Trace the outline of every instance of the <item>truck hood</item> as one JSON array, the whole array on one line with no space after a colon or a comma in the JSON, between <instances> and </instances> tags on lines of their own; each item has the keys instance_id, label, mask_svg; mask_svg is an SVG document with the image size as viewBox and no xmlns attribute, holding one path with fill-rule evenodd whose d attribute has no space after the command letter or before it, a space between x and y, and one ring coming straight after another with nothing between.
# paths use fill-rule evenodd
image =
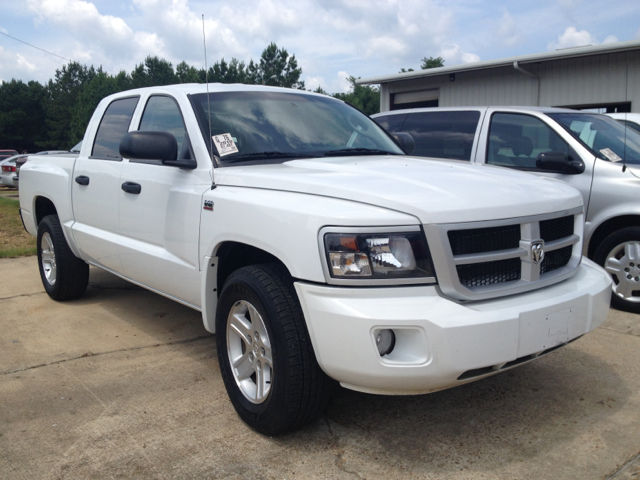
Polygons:
<instances>
[{"instance_id":1,"label":"truck hood","mask_svg":"<svg viewBox=\"0 0 640 480\"><path fill-rule=\"evenodd\" d=\"M268 189L339 198L390 209L415 216L424 224L455 223L536 215L569 209L582 205L582 197L578 191L563 182L505 168L403 156L367 156L361 157L317 158L296 160L270 165L234 166L215 169L215 185Z\"/></svg>"}]
</instances>

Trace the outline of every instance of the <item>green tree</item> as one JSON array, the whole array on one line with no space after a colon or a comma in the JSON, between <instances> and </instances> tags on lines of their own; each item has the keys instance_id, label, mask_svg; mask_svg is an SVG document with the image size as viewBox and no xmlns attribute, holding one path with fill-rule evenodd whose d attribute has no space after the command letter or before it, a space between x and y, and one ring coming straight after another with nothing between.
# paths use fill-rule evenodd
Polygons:
<instances>
[{"instance_id":1,"label":"green tree","mask_svg":"<svg viewBox=\"0 0 640 480\"><path fill-rule=\"evenodd\" d=\"M0 148L13 149L21 152L25 150L34 153L37 149L36 142L44 142L46 129L44 108L43 103L46 97L45 87L36 81L31 81L26 84L19 80L13 79L9 82L0 83Z\"/></svg>"},{"instance_id":2,"label":"green tree","mask_svg":"<svg viewBox=\"0 0 640 480\"><path fill-rule=\"evenodd\" d=\"M346 93L337 93L333 95L334 97L342 100L352 105L362 111L367 115L371 115L380 111L380 97L379 90L376 86L360 85L356 84L356 78L352 76L347 78L351 85L350 92Z\"/></svg>"},{"instance_id":3,"label":"green tree","mask_svg":"<svg viewBox=\"0 0 640 480\"><path fill-rule=\"evenodd\" d=\"M179 78L175 73L172 64L166 60L155 56L148 56L142 64L137 65L131 73L131 87L135 88L176 84L180 82Z\"/></svg>"},{"instance_id":4,"label":"green tree","mask_svg":"<svg viewBox=\"0 0 640 480\"><path fill-rule=\"evenodd\" d=\"M234 58L233 57L228 64L223 57L220 61L215 63L209 70L209 82L216 82L228 84L233 83L237 83L250 84L254 83L252 78L247 69L244 62L242 62Z\"/></svg>"},{"instance_id":5,"label":"green tree","mask_svg":"<svg viewBox=\"0 0 640 480\"><path fill-rule=\"evenodd\" d=\"M442 67L444 66L444 59L441 57L428 57L430 58L424 57L422 60L421 69L426 69Z\"/></svg>"},{"instance_id":6,"label":"green tree","mask_svg":"<svg viewBox=\"0 0 640 480\"><path fill-rule=\"evenodd\" d=\"M304 89L304 81L299 80L303 70L298 67L297 61L294 55L289 55L286 49L283 48L279 49L276 44L272 42L262 53L260 60L256 64L252 60L247 68L250 77L251 83L262 85L267 85L298 89Z\"/></svg>"},{"instance_id":7,"label":"green tree","mask_svg":"<svg viewBox=\"0 0 640 480\"><path fill-rule=\"evenodd\" d=\"M87 67L76 62L71 62L56 71L55 79L49 80L46 89L46 94L43 104L45 114L46 138L35 143L40 147L47 149L63 149L72 146L72 142L70 128L71 120L78 96L84 85L86 83L96 76L96 71L93 66Z\"/></svg>"},{"instance_id":8,"label":"green tree","mask_svg":"<svg viewBox=\"0 0 640 480\"><path fill-rule=\"evenodd\" d=\"M410 68L409 69L401 68L401 71L400 69L399 73L403 73L410 72L414 71L414 69Z\"/></svg>"},{"instance_id":9,"label":"green tree","mask_svg":"<svg viewBox=\"0 0 640 480\"><path fill-rule=\"evenodd\" d=\"M204 82L204 69L199 70L192 66L189 66L184 60L176 66L176 74L179 83L200 83Z\"/></svg>"},{"instance_id":10,"label":"green tree","mask_svg":"<svg viewBox=\"0 0 640 480\"><path fill-rule=\"evenodd\" d=\"M86 128L96 107L104 97L131 88L131 79L127 73L122 70L117 76L112 76L105 72L100 67L93 78L84 84L78 95L72 114L70 124L70 143L69 148L78 142L83 139Z\"/></svg>"}]
</instances>

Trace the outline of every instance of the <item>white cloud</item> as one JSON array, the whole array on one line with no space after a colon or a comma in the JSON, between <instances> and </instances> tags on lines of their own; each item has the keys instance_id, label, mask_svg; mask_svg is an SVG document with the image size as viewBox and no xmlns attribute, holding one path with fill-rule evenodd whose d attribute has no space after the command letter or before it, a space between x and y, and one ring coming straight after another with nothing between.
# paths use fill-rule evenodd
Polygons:
<instances>
[{"instance_id":1,"label":"white cloud","mask_svg":"<svg viewBox=\"0 0 640 480\"><path fill-rule=\"evenodd\" d=\"M0 82L10 81L13 78L17 79L28 78L33 78L34 73L39 69L36 65L26 60L24 56L6 50L0 46Z\"/></svg>"},{"instance_id":2,"label":"white cloud","mask_svg":"<svg viewBox=\"0 0 640 480\"><path fill-rule=\"evenodd\" d=\"M524 41L525 39L521 32L522 32L522 28L517 23L513 16L506 10L505 10L502 17L499 22L497 33L499 37L506 46L514 46Z\"/></svg>"},{"instance_id":3,"label":"white cloud","mask_svg":"<svg viewBox=\"0 0 640 480\"><path fill-rule=\"evenodd\" d=\"M578 31L575 27L568 27L558 38L558 40L549 43L547 48L550 50L592 45L597 45L601 43L592 34L585 30ZM619 41L617 37L613 35L608 35L601 44L614 43Z\"/></svg>"},{"instance_id":4,"label":"white cloud","mask_svg":"<svg viewBox=\"0 0 640 480\"><path fill-rule=\"evenodd\" d=\"M345 71L339 71L336 76L336 77L330 86L330 93L344 93L348 92L351 88L351 84L348 80L350 74Z\"/></svg>"},{"instance_id":5,"label":"white cloud","mask_svg":"<svg viewBox=\"0 0 640 480\"><path fill-rule=\"evenodd\" d=\"M58 41L65 50L64 56L83 63L96 65L104 64L107 71L112 73L124 68L131 68L135 62L141 61L148 55L162 55L164 51L164 42L156 34L143 31L134 31L122 18L101 14L93 3L81 0L27 0L27 7L34 16L35 24L43 26L42 30L55 27L64 33L62 42ZM58 47L58 52L63 49Z\"/></svg>"},{"instance_id":6,"label":"white cloud","mask_svg":"<svg viewBox=\"0 0 640 480\"><path fill-rule=\"evenodd\" d=\"M561 34L556 42L550 42L548 46L548 50L553 50L580 46L593 45L598 43L596 39L591 34L585 30L579 31L574 27L568 27L563 34Z\"/></svg>"},{"instance_id":7,"label":"white cloud","mask_svg":"<svg viewBox=\"0 0 640 480\"><path fill-rule=\"evenodd\" d=\"M16 54L16 63L21 67L31 72L37 70L37 67L33 64L27 61L22 55L18 54Z\"/></svg>"},{"instance_id":8,"label":"white cloud","mask_svg":"<svg viewBox=\"0 0 640 480\"><path fill-rule=\"evenodd\" d=\"M480 57L475 54L463 51L459 45L455 44L446 45L441 48L439 56L443 57L447 66L463 63L470 63L480 61Z\"/></svg>"},{"instance_id":9,"label":"white cloud","mask_svg":"<svg viewBox=\"0 0 640 480\"><path fill-rule=\"evenodd\" d=\"M318 76L312 77L307 76L304 80L305 82L305 88L308 90L314 90L318 87L322 87L325 91L326 89L326 85L323 77L322 76Z\"/></svg>"}]
</instances>

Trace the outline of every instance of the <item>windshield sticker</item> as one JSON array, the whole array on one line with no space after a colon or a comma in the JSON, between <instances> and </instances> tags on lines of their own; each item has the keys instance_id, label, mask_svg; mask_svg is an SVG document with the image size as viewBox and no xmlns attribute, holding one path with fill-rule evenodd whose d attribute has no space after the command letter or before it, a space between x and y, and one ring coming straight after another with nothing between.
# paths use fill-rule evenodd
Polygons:
<instances>
[{"instance_id":1,"label":"windshield sticker","mask_svg":"<svg viewBox=\"0 0 640 480\"><path fill-rule=\"evenodd\" d=\"M600 150L601 155L602 154L608 159L613 162L617 162L622 161L622 158L618 156L615 152L608 148L605 148Z\"/></svg>"},{"instance_id":2,"label":"windshield sticker","mask_svg":"<svg viewBox=\"0 0 640 480\"><path fill-rule=\"evenodd\" d=\"M211 136L219 153L219 156L222 157L239 151L233 138L230 133L225 133L223 134Z\"/></svg>"}]
</instances>

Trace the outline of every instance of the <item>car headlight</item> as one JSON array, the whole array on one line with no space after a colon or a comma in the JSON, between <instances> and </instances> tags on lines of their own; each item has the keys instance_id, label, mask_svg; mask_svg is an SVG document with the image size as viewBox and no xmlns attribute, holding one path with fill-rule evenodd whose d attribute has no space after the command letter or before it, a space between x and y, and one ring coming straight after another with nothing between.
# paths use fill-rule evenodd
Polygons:
<instances>
[{"instance_id":1,"label":"car headlight","mask_svg":"<svg viewBox=\"0 0 640 480\"><path fill-rule=\"evenodd\" d=\"M409 228L413 231L384 228L370 233L364 229L340 229L336 228L323 232L324 252L326 256L328 279L329 283L371 284L394 283L435 283L435 276L426 241L419 227Z\"/></svg>"}]
</instances>

